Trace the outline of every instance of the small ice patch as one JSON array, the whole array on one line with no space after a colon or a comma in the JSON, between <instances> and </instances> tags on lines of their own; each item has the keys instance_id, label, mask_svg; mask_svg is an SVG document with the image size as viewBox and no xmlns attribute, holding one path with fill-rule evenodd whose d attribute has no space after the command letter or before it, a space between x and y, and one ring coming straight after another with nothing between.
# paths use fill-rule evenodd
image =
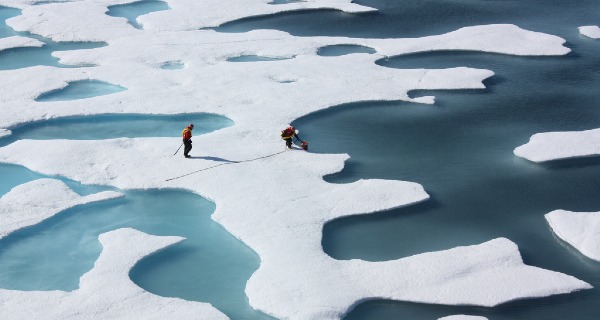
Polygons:
<instances>
[{"instance_id":1,"label":"small ice patch","mask_svg":"<svg viewBox=\"0 0 600 320\"><path fill-rule=\"evenodd\" d=\"M543 162L553 160L594 156L600 155L600 129L592 129L594 130L563 132L554 132L538 133L533 135L528 143L514 149L514 154L534 162Z\"/></svg>"},{"instance_id":2,"label":"small ice patch","mask_svg":"<svg viewBox=\"0 0 600 320\"><path fill-rule=\"evenodd\" d=\"M554 233L560 238L575 248L586 256L600 262L600 212L574 212L563 210L556 210L544 215L550 225Z\"/></svg>"},{"instance_id":3,"label":"small ice patch","mask_svg":"<svg viewBox=\"0 0 600 320\"><path fill-rule=\"evenodd\" d=\"M0 138L6 137L11 135L13 133L9 130L5 129L0 129Z\"/></svg>"},{"instance_id":4,"label":"small ice patch","mask_svg":"<svg viewBox=\"0 0 600 320\"><path fill-rule=\"evenodd\" d=\"M581 34L590 38L595 39L600 39L600 27L596 26L583 26L578 28Z\"/></svg>"},{"instance_id":5,"label":"small ice patch","mask_svg":"<svg viewBox=\"0 0 600 320\"><path fill-rule=\"evenodd\" d=\"M25 37L15 36L11 36L13 37L0 38L0 53L5 50L26 47L43 47L44 43L36 39Z\"/></svg>"},{"instance_id":6,"label":"small ice patch","mask_svg":"<svg viewBox=\"0 0 600 320\"><path fill-rule=\"evenodd\" d=\"M59 180L51 179L41 179L23 184L14 188L8 193L0 198L0 220L3 222L0 225L0 239L19 229L34 225L53 216L58 213L72 207L83 204L117 198L123 196L120 193L109 191L99 193L86 196L80 196L74 192L65 184Z\"/></svg>"}]
</instances>

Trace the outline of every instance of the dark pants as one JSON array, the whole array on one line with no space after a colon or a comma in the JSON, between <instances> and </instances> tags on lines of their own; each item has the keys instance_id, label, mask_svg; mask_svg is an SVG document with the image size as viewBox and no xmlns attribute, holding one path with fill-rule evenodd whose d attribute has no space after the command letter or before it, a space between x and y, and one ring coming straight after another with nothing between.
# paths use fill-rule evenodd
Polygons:
<instances>
[{"instance_id":1,"label":"dark pants","mask_svg":"<svg viewBox=\"0 0 600 320\"><path fill-rule=\"evenodd\" d=\"M284 139L286 143L287 148L290 148L291 150L292 146L292 139L291 137L289 138Z\"/></svg>"},{"instance_id":2,"label":"dark pants","mask_svg":"<svg viewBox=\"0 0 600 320\"><path fill-rule=\"evenodd\" d=\"M184 156L187 157L188 157L188 153L191 151L192 147L192 141L188 139L184 139L183 141L184 145Z\"/></svg>"}]
</instances>

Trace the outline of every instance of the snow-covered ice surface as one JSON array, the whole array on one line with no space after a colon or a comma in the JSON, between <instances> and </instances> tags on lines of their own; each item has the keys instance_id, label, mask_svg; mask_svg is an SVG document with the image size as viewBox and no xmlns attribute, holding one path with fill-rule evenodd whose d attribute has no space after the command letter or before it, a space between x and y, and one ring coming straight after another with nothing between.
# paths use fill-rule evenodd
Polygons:
<instances>
[{"instance_id":1,"label":"snow-covered ice surface","mask_svg":"<svg viewBox=\"0 0 600 320\"><path fill-rule=\"evenodd\" d=\"M12 134L13 133L9 130L5 129L0 129L0 138L8 136Z\"/></svg>"},{"instance_id":2,"label":"snow-covered ice surface","mask_svg":"<svg viewBox=\"0 0 600 320\"><path fill-rule=\"evenodd\" d=\"M0 51L16 48L25 47L40 47L44 45L44 43L36 39L26 37L14 36L10 36L12 37L0 38Z\"/></svg>"},{"instance_id":3,"label":"snow-covered ice surface","mask_svg":"<svg viewBox=\"0 0 600 320\"><path fill-rule=\"evenodd\" d=\"M600 212L574 212L563 210L556 210L545 215L545 217L553 231L559 238L568 243L586 256L600 262Z\"/></svg>"},{"instance_id":4,"label":"snow-covered ice surface","mask_svg":"<svg viewBox=\"0 0 600 320\"><path fill-rule=\"evenodd\" d=\"M61 175L83 183L111 185L121 188L185 188L216 202L217 208L212 218L258 253L262 265L249 280L246 290L251 306L281 318L338 319L363 300L378 298L445 304L492 306L512 300L564 293L590 288L589 284L564 274L524 265L516 245L503 237L478 245L416 255L398 260L377 262L335 260L324 253L320 244L324 223L345 216L378 212L427 200L429 196L419 184L404 181L362 180L347 184L326 183L322 176L341 171L348 155L312 154L297 150L284 152L277 134L283 126L306 114L349 102L373 100L401 100L433 103L433 97L409 98L408 91L423 89L483 89L482 81L494 74L488 70L468 68L398 70L377 66L375 61L384 57L426 51L468 50L527 56L566 55L569 51L561 38L508 25L471 26L441 35L402 39L365 39L338 37L296 37L281 31L261 30L238 34L224 34L209 30L195 30L242 18L292 10L333 8L355 13L374 10L345 0L308 1L273 6L266 0L211 1L177 0L167 1L172 9L153 13L138 18L145 30L133 29L125 19L106 16L107 6L131 1L78 1L29 6L30 1L1 1L22 9L23 14L6 21L15 30L32 32L57 41L105 41L109 46L95 49L53 52L64 64L96 67L58 69L41 66L1 72L0 86L12 88L1 92L0 128L9 129L23 123L59 117L111 113L160 113L209 112L223 115L235 121L234 126L194 138L193 160L172 156L172 148L180 143L178 138L128 138L95 141L61 140L21 140L0 149L0 162L19 164L48 175ZM61 300L61 308L52 311L55 318L82 317L128 318L136 309L158 319L166 315L157 311L164 305L179 319L196 314L217 318L209 305L156 297L131 284L127 272L139 258L178 240L152 237L130 230L120 230L101 236L105 249L93 270L81 279L81 288L71 293L2 291L12 315L23 309L42 311ZM46 92L66 87L68 83L88 79L98 80L128 88L122 92L87 99L38 103L35 98ZM320 47L341 44L373 47L378 53L320 57L316 53ZM245 63L229 63L228 58L248 55L293 58L285 60ZM159 67L173 60L185 64L184 69L164 70ZM114 309L106 308L116 301L126 301ZM36 157L29 157L30 150L36 150ZM219 162L218 158L240 163Z\"/></svg>"},{"instance_id":5,"label":"snow-covered ice surface","mask_svg":"<svg viewBox=\"0 0 600 320\"><path fill-rule=\"evenodd\" d=\"M600 155L600 129L571 132L550 132L534 134L528 143L514 149L514 154L534 162L542 162L562 159L595 156Z\"/></svg>"},{"instance_id":6,"label":"snow-covered ice surface","mask_svg":"<svg viewBox=\"0 0 600 320\"><path fill-rule=\"evenodd\" d=\"M600 39L600 27L596 26L583 26L578 28L581 34L593 39Z\"/></svg>"},{"instance_id":7,"label":"snow-covered ice surface","mask_svg":"<svg viewBox=\"0 0 600 320\"><path fill-rule=\"evenodd\" d=\"M0 239L6 236L12 232L38 223L53 216L58 213L74 206L121 197L120 193L111 191L107 191L85 196L80 196L74 192L65 184L59 180L51 179L39 179L13 188L10 192L0 198L0 220L2 223L0 226Z\"/></svg>"},{"instance_id":8,"label":"snow-covered ice surface","mask_svg":"<svg viewBox=\"0 0 600 320\"><path fill-rule=\"evenodd\" d=\"M331 184L323 181L321 176L341 170L346 155L323 155L292 151L252 162L225 165L167 182L163 181L178 175L185 164L187 174L214 165L213 161L201 159L190 160L164 153L173 140L168 138L102 140L98 141L22 140L0 150L0 158L8 162L17 163L48 174L58 174L87 183L110 183L121 188L168 187L189 189L218 203L213 218L257 252L261 258L261 266L249 281L246 291L252 306L277 317L320 318L338 319L360 300L374 297L443 304L472 304L490 306L521 298L542 296L589 288L588 284L566 275L524 265L515 244L506 239L496 239L484 244L419 255L388 262L342 261L333 259L323 252L321 246L322 227L326 221L349 215L380 211L425 200L429 197L418 184L398 181L362 180L349 184ZM233 146L210 149L211 155L230 160L242 160ZM40 152L37 160L22 156L34 145ZM133 163L130 158L141 154L145 155ZM287 171L272 170L285 164ZM495 285L482 287L481 280ZM59 155L69 155L69 163ZM85 153L76 153L78 149L90 150Z\"/></svg>"},{"instance_id":9,"label":"snow-covered ice surface","mask_svg":"<svg viewBox=\"0 0 600 320\"><path fill-rule=\"evenodd\" d=\"M208 304L188 301L180 299L159 297L141 289L130 280L129 271L139 260L146 256L183 240L181 237L163 237L153 236L128 228L104 233L99 237L103 250L91 271L81 276L79 288L71 292L57 291L19 291L0 289L1 314L3 319L165 319L227 319L227 317Z\"/></svg>"},{"instance_id":10,"label":"snow-covered ice surface","mask_svg":"<svg viewBox=\"0 0 600 320\"><path fill-rule=\"evenodd\" d=\"M437 320L487 320L487 318L479 316L461 315L451 315L453 316L442 317L444 318L440 318Z\"/></svg>"}]
</instances>

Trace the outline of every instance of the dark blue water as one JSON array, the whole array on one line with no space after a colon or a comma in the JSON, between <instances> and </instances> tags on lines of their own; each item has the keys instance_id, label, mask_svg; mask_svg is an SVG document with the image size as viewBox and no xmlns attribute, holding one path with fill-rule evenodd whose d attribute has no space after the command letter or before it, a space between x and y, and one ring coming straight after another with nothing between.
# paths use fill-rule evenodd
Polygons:
<instances>
[{"instance_id":1,"label":"dark blue water","mask_svg":"<svg viewBox=\"0 0 600 320\"><path fill-rule=\"evenodd\" d=\"M142 1L126 4L109 6L108 9L107 15L117 17L123 17L127 19L129 24L138 29L142 29L144 27L137 22L137 18L142 15L147 14L153 12L166 10L170 9L167 3L162 1L156 0L142 0Z\"/></svg>"},{"instance_id":2,"label":"dark blue water","mask_svg":"<svg viewBox=\"0 0 600 320\"><path fill-rule=\"evenodd\" d=\"M553 1L405 1L396 5L390 1L360 1L387 10L368 16L350 16L333 12L314 14L293 14L285 25L281 16L234 23L226 28L268 27L275 22L286 31L306 36L318 31L330 35L356 35L372 37L413 36L439 33L474 24L510 22L525 28L556 34L565 38L573 52L565 57L528 58L479 53L445 52L406 55L378 61L379 65L392 68L445 68L461 66L490 69L497 75L485 81L488 89L480 90L411 92L411 96L437 95L437 103L431 106L400 102L350 104L308 116L293 123L303 132L303 138L311 142L311 152L338 153L347 152L352 156L343 172L327 177L328 182L342 183L364 178L396 179L420 182L431 196L428 202L381 214L340 219L327 224L324 229L323 247L328 254L338 259L362 259L376 261L400 258L424 252L480 243L496 237L506 237L518 244L526 264L567 273L600 288L600 264L585 257L552 235L543 215L558 208L576 211L600 211L600 158L558 161L539 165L514 156L511 150L527 142L533 133L548 131L583 130L600 127L600 42L579 36L577 26L600 23L600 2L582 1L565 2ZM493 308L439 306L377 300L361 304L345 318L350 319L434 319L453 314L473 314L495 319L597 319L600 314L600 290L594 289L573 294L514 302ZM307 20L328 15L334 22L322 18L320 27L313 29ZM353 20L352 26L341 22Z\"/></svg>"},{"instance_id":3,"label":"dark blue water","mask_svg":"<svg viewBox=\"0 0 600 320\"><path fill-rule=\"evenodd\" d=\"M42 47L22 48L17 48L0 51L0 70L11 70L40 65L58 67L63 68L80 67L61 64L58 59L50 54L55 51L62 51L86 49L91 49L106 46L106 43L98 42L56 42L40 36L25 32L16 32L5 24L6 19L20 15L20 10L6 7L0 6L0 37L19 36L33 38L45 43Z\"/></svg>"}]
</instances>

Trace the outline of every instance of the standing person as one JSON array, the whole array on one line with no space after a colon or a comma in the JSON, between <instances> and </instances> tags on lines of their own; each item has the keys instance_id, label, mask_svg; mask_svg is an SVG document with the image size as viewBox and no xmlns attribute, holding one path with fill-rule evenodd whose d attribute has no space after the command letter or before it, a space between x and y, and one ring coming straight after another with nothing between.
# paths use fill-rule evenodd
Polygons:
<instances>
[{"instance_id":1,"label":"standing person","mask_svg":"<svg viewBox=\"0 0 600 320\"><path fill-rule=\"evenodd\" d=\"M192 131L195 125L191 124L185 128L182 132L182 136L184 147L184 157L186 158L190 158L189 152L191 151L192 147L192 141L191 139L192 135Z\"/></svg>"}]
</instances>

